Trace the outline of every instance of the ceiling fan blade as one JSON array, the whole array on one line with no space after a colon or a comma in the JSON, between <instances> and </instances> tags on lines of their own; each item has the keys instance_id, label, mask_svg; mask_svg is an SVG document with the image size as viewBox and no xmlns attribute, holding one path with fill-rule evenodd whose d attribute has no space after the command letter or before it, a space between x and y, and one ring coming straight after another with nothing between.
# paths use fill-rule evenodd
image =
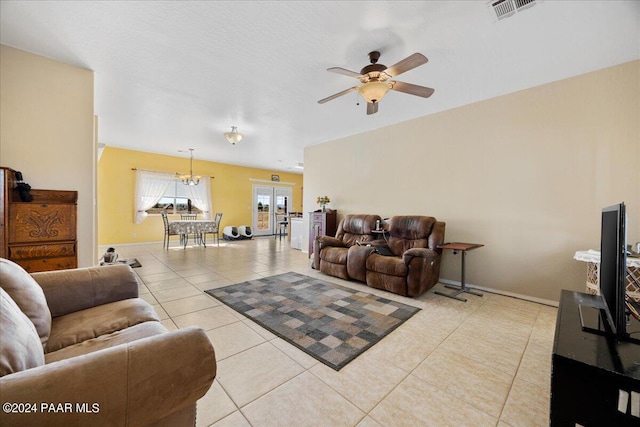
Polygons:
<instances>
[{"instance_id":1,"label":"ceiling fan blade","mask_svg":"<svg viewBox=\"0 0 640 427\"><path fill-rule=\"evenodd\" d=\"M419 53L415 53L393 65L389 67L383 72L389 76L394 77L428 62L428 59L423 55Z\"/></svg>"},{"instance_id":2,"label":"ceiling fan blade","mask_svg":"<svg viewBox=\"0 0 640 427\"><path fill-rule=\"evenodd\" d=\"M355 86L350 88L343 91L337 93L321 100L317 101L320 104L322 104L351 92L357 89L357 86Z\"/></svg>"},{"instance_id":3,"label":"ceiling fan blade","mask_svg":"<svg viewBox=\"0 0 640 427\"><path fill-rule=\"evenodd\" d=\"M339 67L331 67L333 68L328 68L327 71L328 71L348 76L358 78L363 76L360 73L352 71Z\"/></svg>"},{"instance_id":4,"label":"ceiling fan blade","mask_svg":"<svg viewBox=\"0 0 640 427\"><path fill-rule=\"evenodd\" d=\"M367 103L367 115L369 115L374 114L378 112L378 104L377 102L375 103Z\"/></svg>"},{"instance_id":5,"label":"ceiling fan blade","mask_svg":"<svg viewBox=\"0 0 640 427\"><path fill-rule=\"evenodd\" d=\"M396 81L392 81L391 84L391 89L397 91L426 98L430 97L434 93L434 89L426 87L413 84Z\"/></svg>"}]
</instances>

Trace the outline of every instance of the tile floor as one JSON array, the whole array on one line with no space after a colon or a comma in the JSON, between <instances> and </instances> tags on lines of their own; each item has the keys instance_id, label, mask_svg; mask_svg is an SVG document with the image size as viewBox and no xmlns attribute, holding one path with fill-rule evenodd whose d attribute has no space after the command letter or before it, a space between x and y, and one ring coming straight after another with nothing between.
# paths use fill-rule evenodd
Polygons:
<instances>
[{"instance_id":1,"label":"tile floor","mask_svg":"<svg viewBox=\"0 0 640 427\"><path fill-rule=\"evenodd\" d=\"M164 250L160 244L130 245L117 247L120 258L136 257L143 266L134 270L144 282L139 295L154 306L167 328L173 329L196 325L205 329L215 348L218 365L217 377L211 389L198 403L197 426L356 426L360 427L401 426L548 426L551 353L557 308L488 293L481 297L469 296L467 303L435 295L432 290L414 300L369 288L362 284L326 276L312 269L306 253L290 249L285 239L256 238L236 242L221 242L220 246L181 248L175 240L170 250ZM420 312L340 371L336 372L205 294L204 290L276 274L293 271L385 296L421 308Z\"/></svg>"}]
</instances>

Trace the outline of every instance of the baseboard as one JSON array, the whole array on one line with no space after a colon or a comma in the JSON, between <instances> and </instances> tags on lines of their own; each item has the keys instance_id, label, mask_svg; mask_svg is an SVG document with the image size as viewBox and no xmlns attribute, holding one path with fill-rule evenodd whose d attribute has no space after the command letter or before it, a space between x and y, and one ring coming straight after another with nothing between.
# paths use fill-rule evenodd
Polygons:
<instances>
[{"instance_id":1,"label":"baseboard","mask_svg":"<svg viewBox=\"0 0 640 427\"><path fill-rule=\"evenodd\" d=\"M98 245L99 249L103 248L114 247L117 251L117 247L122 246L136 246L145 245L158 244L162 245L164 243L161 241L152 241L148 242L141 242L133 243L135 242L124 243L120 243L104 245ZM173 243L177 241L172 240L172 244Z\"/></svg>"},{"instance_id":2,"label":"baseboard","mask_svg":"<svg viewBox=\"0 0 640 427\"><path fill-rule=\"evenodd\" d=\"M486 292L515 298L531 302L537 303L554 307L558 307L558 301L549 300L505 291L497 289L478 286L471 284L467 284L464 286ZM117 249L118 246L129 246L138 245L155 244L157 243L161 245L162 241L157 242L147 242L100 245L99 248L114 247ZM460 286L460 282L446 279L440 279L439 282L445 284ZM303 250L300 252L308 254L308 250Z\"/></svg>"},{"instance_id":3,"label":"baseboard","mask_svg":"<svg viewBox=\"0 0 640 427\"><path fill-rule=\"evenodd\" d=\"M531 302L537 303L554 307L558 307L559 304L558 301L549 300L520 294L510 292L497 289L478 286L470 284L465 284L466 287L486 292L515 298L520 299ZM458 281L456 281L445 279L440 279L439 282L445 284L453 285L458 287L462 284Z\"/></svg>"}]
</instances>

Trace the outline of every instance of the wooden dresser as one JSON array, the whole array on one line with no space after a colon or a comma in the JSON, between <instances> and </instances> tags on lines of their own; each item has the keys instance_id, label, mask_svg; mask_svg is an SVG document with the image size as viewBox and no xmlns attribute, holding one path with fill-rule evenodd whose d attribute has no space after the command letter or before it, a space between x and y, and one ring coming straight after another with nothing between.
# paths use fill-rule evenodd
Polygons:
<instances>
[{"instance_id":1,"label":"wooden dresser","mask_svg":"<svg viewBox=\"0 0 640 427\"><path fill-rule=\"evenodd\" d=\"M27 272L33 272L77 268L77 191L41 190L31 190L32 202L22 202L15 186L15 172L7 167L1 169L2 222L0 229L0 237L2 241L1 256L10 259L23 267Z\"/></svg>"}]
</instances>

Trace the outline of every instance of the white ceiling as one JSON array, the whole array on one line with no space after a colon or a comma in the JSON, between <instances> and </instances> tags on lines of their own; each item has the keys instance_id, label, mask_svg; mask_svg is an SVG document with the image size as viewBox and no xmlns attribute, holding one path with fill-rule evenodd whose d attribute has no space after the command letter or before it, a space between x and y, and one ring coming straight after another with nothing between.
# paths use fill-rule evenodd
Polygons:
<instances>
[{"instance_id":1,"label":"white ceiling","mask_svg":"<svg viewBox=\"0 0 640 427\"><path fill-rule=\"evenodd\" d=\"M95 71L95 110L99 118L99 141L109 146L187 157L177 151L193 147L195 158L300 173L294 166L302 161L305 147L640 58L640 1L568 1L546 0L503 21L493 20L484 1L431 1L167 1L163 2L55 1L0 1L0 39L1 43ZM417 51L425 55L430 62L400 76L398 80L435 88L435 93L429 100L392 91L381 101L378 114L366 116L366 105L355 92L321 105L316 101L359 83L356 79L325 71L335 66L357 71L368 64L368 51L381 51L380 63L389 66ZM235 125L246 138L235 147L227 142L222 134Z\"/></svg>"}]
</instances>

